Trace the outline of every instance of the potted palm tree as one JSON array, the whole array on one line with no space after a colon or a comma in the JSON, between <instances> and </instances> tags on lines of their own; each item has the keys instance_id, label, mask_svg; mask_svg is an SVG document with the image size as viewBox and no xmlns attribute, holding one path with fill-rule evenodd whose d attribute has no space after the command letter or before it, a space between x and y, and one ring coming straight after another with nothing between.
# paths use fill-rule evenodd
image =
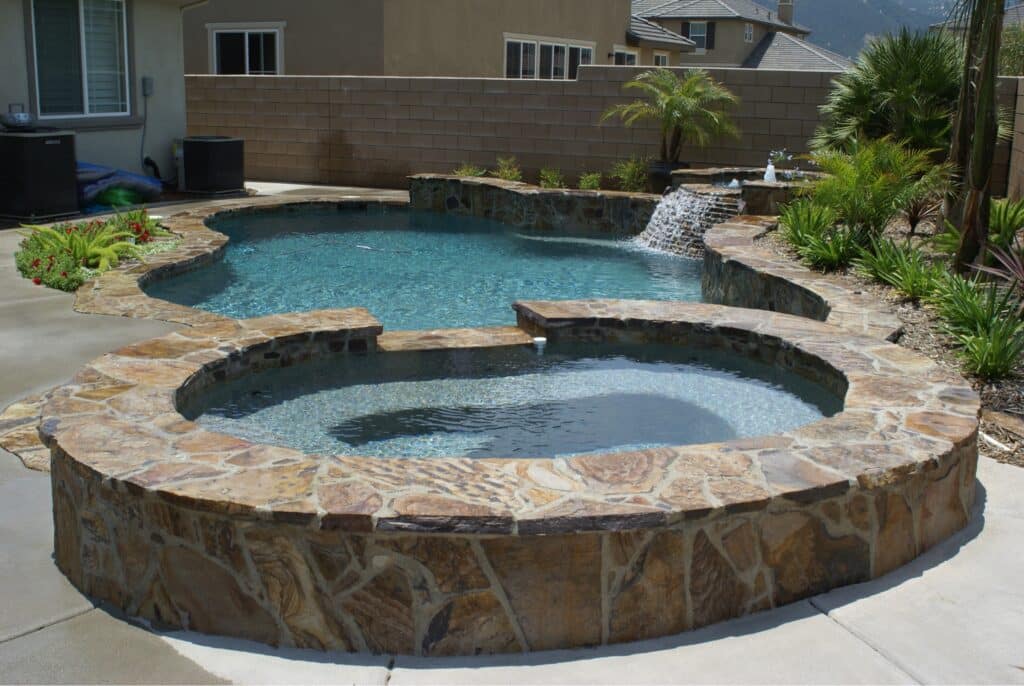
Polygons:
<instances>
[{"instance_id":1,"label":"potted palm tree","mask_svg":"<svg viewBox=\"0 0 1024 686\"><path fill-rule=\"evenodd\" d=\"M607 109L602 118L602 122L618 117L627 126L646 120L658 122L661 132L661 158L650 163L650 171L654 190L661 192L670 182L672 170L680 167L680 158L684 144L704 147L717 138L738 136L738 130L728 112L738 104L739 99L723 85L717 82L703 69L691 70L680 76L667 69L658 69L645 72L625 84L623 88L642 92L646 96L631 103L620 104Z\"/></svg>"}]
</instances>

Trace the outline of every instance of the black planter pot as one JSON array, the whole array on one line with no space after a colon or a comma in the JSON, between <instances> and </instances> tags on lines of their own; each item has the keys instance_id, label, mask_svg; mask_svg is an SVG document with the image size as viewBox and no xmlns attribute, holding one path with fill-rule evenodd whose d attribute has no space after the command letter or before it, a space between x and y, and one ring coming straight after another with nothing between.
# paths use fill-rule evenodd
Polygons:
<instances>
[{"instance_id":1,"label":"black planter pot","mask_svg":"<svg viewBox=\"0 0 1024 686\"><path fill-rule=\"evenodd\" d=\"M651 160L648 164L649 184L653 193L661 194L672 185L672 171L681 168L686 168L690 165L662 160Z\"/></svg>"}]
</instances>

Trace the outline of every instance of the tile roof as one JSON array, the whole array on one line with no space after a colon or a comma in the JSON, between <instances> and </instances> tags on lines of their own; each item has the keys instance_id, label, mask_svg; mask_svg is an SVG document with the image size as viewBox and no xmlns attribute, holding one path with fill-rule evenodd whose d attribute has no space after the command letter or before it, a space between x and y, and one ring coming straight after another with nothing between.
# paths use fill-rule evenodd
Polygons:
<instances>
[{"instance_id":1,"label":"tile roof","mask_svg":"<svg viewBox=\"0 0 1024 686\"><path fill-rule=\"evenodd\" d=\"M637 41L676 45L682 47L692 47L696 45L692 40L636 15L632 15L630 20L629 35Z\"/></svg>"},{"instance_id":2,"label":"tile roof","mask_svg":"<svg viewBox=\"0 0 1024 686\"><path fill-rule=\"evenodd\" d=\"M812 44L795 36L781 32L772 32L767 35L755 48L742 65L743 68L764 69L776 69L810 71L830 71L850 69L854 64L846 57Z\"/></svg>"},{"instance_id":3,"label":"tile roof","mask_svg":"<svg viewBox=\"0 0 1024 686\"><path fill-rule=\"evenodd\" d=\"M648 18L671 19L742 19L757 22L775 27L791 29L799 33L810 33L810 29L798 24L789 25L779 20L777 12L750 0L633 0L633 14Z\"/></svg>"},{"instance_id":4,"label":"tile roof","mask_svg":"<svg viewBox=\"0 0 1024 686\"><path fill-rule=\"evenodd\" d=\"M1024 24L1024 3L1018 4L1006 7L1004 22L1005 26ZM929 28L955 28L960 29L965 27L958 25L954 25L953 21L947 21L934 24Z\"/></svg>"}]
</instances>

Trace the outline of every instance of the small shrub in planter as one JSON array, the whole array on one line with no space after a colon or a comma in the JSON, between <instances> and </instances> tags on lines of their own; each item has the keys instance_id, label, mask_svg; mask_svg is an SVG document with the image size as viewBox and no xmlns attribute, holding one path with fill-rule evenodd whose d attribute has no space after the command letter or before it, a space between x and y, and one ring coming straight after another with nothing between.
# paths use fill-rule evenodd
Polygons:
<instances>
[{"instance_id":1,"label":"small shrub in planter","mask_svg":"<svg viewBox=\"0 0 1024 686\"><path fill-rule=\"evenodd\" d=\"M507 157L505 158L498 158L497 163L497 168L489 173L496 178L507 181L520 182L524 179L515 157Z\"/></svg>"},{"instance_id":2,"label":"small shrub in planter","mask_svg":"<svg viewBox=\"0 0 1024 686\"><path fill-rule=\"evenodd\" d=\"M600 172L595 172L591 173L584 173L580 175L578 186L579 190L600 190L603 176Z\"/></svg>"},{"instance_id":3,"label":"small shrub in planter","mask_svg":"<svg viewBox=\"0 0 1024 686\"><path fill-rule=\"evenodd\" d=\"M613 166L610 176L615 179L621 191L638 193L647 191L649 185L648 168L648 160L639 158L620 161Z\"/></svg>"},{"instance_id":4,"label":"small shrub in planter","mask_svg":"<svg viewBox=\"0 0 1024 686\"><path fill-rule=\"evenodd\" d=\"M550 189L560 189L566 187L565 181L561 172L557 169L545 168L540 171L539 178L539 184L541 188Z\"/></svg>"},{"instance_id":5,"label":"small shrub in planter","mask_svg":"<svg viewBox=\"0 0 1024 686\"><path fill-rule=\"evenodd\" d=\"M469 163L464 163L452 171L452 174L459 177L483 177L487 175L487 170Z\"/></svg>"}]
</instances>

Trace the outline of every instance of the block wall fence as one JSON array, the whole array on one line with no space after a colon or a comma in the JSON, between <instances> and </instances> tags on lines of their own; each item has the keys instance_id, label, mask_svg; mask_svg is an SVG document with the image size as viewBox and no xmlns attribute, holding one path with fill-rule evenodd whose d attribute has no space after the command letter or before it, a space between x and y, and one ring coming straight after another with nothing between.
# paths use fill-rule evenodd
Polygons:
<instances>
[{"instance_id":1,"label":"block wall fence","mask_svg":"<svg viewBox=\"0 0 1024 686\"><path fill-rule=\"evenodd\" d=\"M627 128L616 121L600 122L607 107L633 98L621 85L643 69L624 67L586 67L577 81L524 81L482 78L270 76L187 76L188 135L229 135L246 139L246 176L252 180L405 188L411 173L447 173L463 162L491 168L499 156L515 155L529 180L534 180L542 167L560 168L572 183L580 172L607 171L616 162L634 155L658 157L659 131L651 124ZM785 149L794 154L807 153L807 141L821 121L818 108L825 100L836 72L713 69L709 72L742 99L734 117L742 132L740 139L718 141L703 150L685 148L682 160L696 166L763 166L771 151ZM1006 191L1011 144L1001 144L996 161L996 190ZM1019 113L1017 79L1005 79L1002 85L1003 101ZM1024 188L1024 125L1018 113L1016 131L1021 149L1015 177Z\"/></svg>"}]
</instances>

